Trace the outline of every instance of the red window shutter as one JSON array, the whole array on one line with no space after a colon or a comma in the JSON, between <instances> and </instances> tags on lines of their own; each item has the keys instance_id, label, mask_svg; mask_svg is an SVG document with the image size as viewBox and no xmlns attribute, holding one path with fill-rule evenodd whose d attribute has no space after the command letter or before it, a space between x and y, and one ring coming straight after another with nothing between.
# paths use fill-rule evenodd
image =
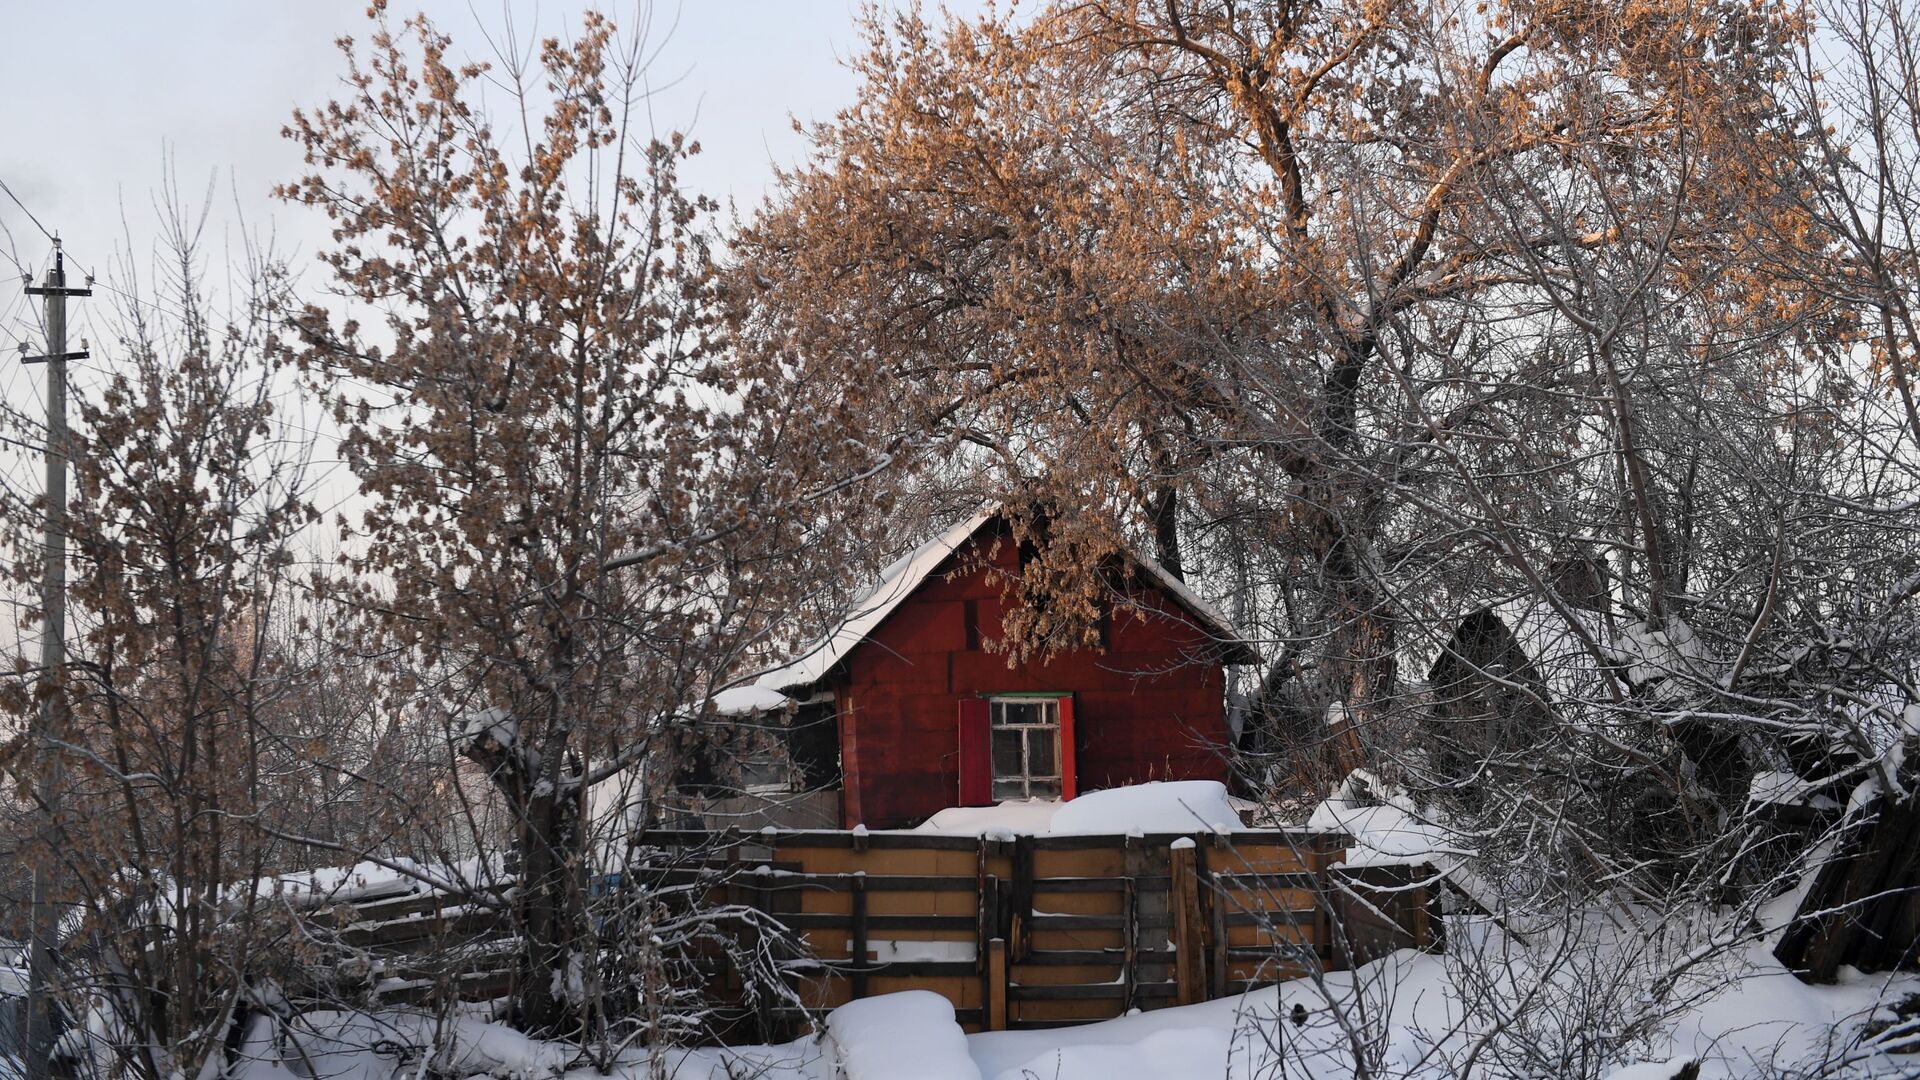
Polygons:
<instances>
[{"instance_id":1,"label":"red window shutter","mask_svg":"<svg viewBox=\"0 0 1920 1080\"><path fill-rule=\"evenodd\" d=\"M1063 799L1073 799L1077 794L1074 699L1070 694L1059 700L1059 763L1061 771Z\"/></svg>"},{"instance_id":2,"label":"red window shutter","mask_svg":"<svg viewBox=\"0 0 1920 1080\"><path fill-rule=\"evenodd\" d=\"M992 804L992 783L990 705L985 698L966 698L959 701L959 806L983 806Z\"/></svg>"}]
</instances>

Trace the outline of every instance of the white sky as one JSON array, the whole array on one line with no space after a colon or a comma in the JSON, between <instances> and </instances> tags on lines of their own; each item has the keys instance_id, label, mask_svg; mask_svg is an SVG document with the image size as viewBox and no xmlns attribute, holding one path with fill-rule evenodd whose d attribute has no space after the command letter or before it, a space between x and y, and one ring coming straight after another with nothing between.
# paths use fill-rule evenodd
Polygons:
<instances>
[{"instance_id":1,"label":"white sky","mask_svg":"<svg viewBox=\"0 0 1920 1080\"><path fill-rule=\"evenodd\" d=\"M151 200L164 175L163 153L171 153L182 187L196 203L212 175L220 174L220 217L232 221L235 198L250 226L270 225L309 256L323 235L306 213L267 198L269 186L298 174L298 156L278 132L294 106L319 104L335 94L343 64L331 42L342 33L366 37L365 0L0 0L0 176L47 228L60 232L82 263L103 263L120 236L122 208L140 246L151 219ZM856 48L855 0L682 0L661 0L653 20L661 28L678 20L653 71L666 85L652 100L662 128L691 128L705 150L688 177L691 187L750 206L767 188L771 162L791 163L804 149L787 118L824 119L851 99L855 82L838 60ZM488 54L477 29L499 30L511 9L513 21L540 34L564 34L577 25L577 1L399 0L391 10L401 14L419 5L471 56ZM0 216L23 260L39 262L47 245L19 208L0 195ZM632 21L632 3L612 0L603 7L624 25ZM15 293L0 290L0 305L10 305Z\"/></svg>"},{"instance_id":2,"label":"white sky","mask_svg":"<svg viewBox=\"0 0 1920 1080\"><path fill-rule=\"evenodd\" d=\"M365 0L0 0L0 178L41 225L63 236L71 264L108 276L117 248L130 248L147 279L156 235L155 199L170 169L186 201L197 208L211 183L217 184L207 246L217 261L221 247L238 251L237 226L269 233L312 289L328 283L313 258L327 236L319 215L269 198L269 189L301 172L298 152L278 134L295 106L316 106L337 95L344 64L332 41L343 34L366 38ZM773 164L795 163L806 148L789 119L827 119L852 100L856 82L840 61L858 48L858 0L659 0L653 15L656 42L672 24L652 72L662 86L650 101L659 128L690 130L704 148L682 177L688 187L751 209L769 189ZM22 367L14 350L22 340L42 352L37 302L24 297L16 261L39 276L49 261L52 246L24 210L0 193L0 398L32 416L40 414L42 367ZM454 41L456 56L491 58L480 28L498 32L511 17L522 37L568 35L576 27L583 0L393 0L395 16L423 8ZM74 305L71 348L90 336L95 355L70 373L76 393L85 393L112 363L111 350L100 348L113 298L99 293ZM0 444L0 481L17 493L40 490L40 456ZM635 0L606 0L598 5L623 26L634 25ZM949 0L953 10L975 11L979 0Z\"/></svg>"},{"instance_id":3,"label":"white sky","mask_svg":"<svg viewBox=\"0 0 1920 1080\"><path fill-rule=\"evenodd\" d=\"M129 248L147 278L156 234L155 201L169 170L177 178L184 200L196 208L215 185L208 248L239 250L238 227L272 235L275 249L292 262L310 289L328 284L313 258L327 236L319 214L269 198L269 188L302 172L297 149L278 133L296 106L314 106L338 95L344 64L332 42L341 35L368 36L365 0L0 0L0 177L26 209L0 194L0 396L37 414L39 368L23 369L11 354L23 338L40 353L38 302L27 303L15 261L40 275L52 246L27 214L63 237L72 264L107 276L118 249ZM650 103L660 130L690 130L704 148L682 177L689 187L750 210L769 189L773 164L793 164L806 150L789 119L828 119L852 99L856 83L841 61L858 49L858 0L656 0L652 37L662 49L652 71L660 84ZM523 38L569 34L577 25L583 0L394 0L395 17L421 8L454 39L456 54L491 59L482 29L497 35L510 18ZM99 343L111 297L75 302L71 336ZM599 5L623 26L636 25L636 0L605 0ZM80 390L110 357L96 348L96 358L72 374ZM18 462L0 461L0 471L22 480ZM953 0L955 10L976 9L976 0Z\"/></svg>"}]
</instances>

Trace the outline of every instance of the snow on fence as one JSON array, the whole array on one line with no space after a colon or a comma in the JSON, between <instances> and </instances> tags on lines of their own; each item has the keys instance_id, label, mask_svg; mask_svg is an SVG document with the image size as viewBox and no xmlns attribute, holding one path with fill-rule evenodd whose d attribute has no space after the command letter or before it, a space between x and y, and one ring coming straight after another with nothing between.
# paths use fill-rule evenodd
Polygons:
<instances>
[{"instance_id":1,"label":"snow on fence","mask_svg":"<svg viewBox=\"0 0 1920 1080\"><path fill-rule=\"evenodd\" d=\"M1326 831L1242 830L1231 833L994 837L852 830L652 833L642 858L606 888L695 887L716 901L746 905L770 915L794 933L803 949L786 967L806 1007L740 1017L762 1031L797 1028L810 1014L878 994L918 988L947 997L969 1030L1045 1027L1111 1018L1127 1012L1218 998L1299 975L1312 965L1335 971L1395 948L1428 945L1430 884L1403 868L1342 869L1347 837ZM505 992L500 941L510 923L496 908L421 895L369 898L350 922L353 940L374 955L386 999L417 1000L435 993L469 997ZM721 998L734 983L723 957L704 958ZM427 956L443 959L437 972L421 966Z\"/></svg>"},{"instance_id":2,"label":"snow on fence","mask_svg":"<svg viewBox=\"0 0 1920 1080\"><path fill-rule=\"evenodd\" d=\"M432 999L487 1000L509 992L512 941L504 886L483 884L467 874L443 887L430 886L420 878L378 869L354 868L355 880L281 895L288 909L301 920L300 950L307 962L298 966L292 994L326 1002L372 998L386 1003L417 1004Z\"/></svg>"}]
</instances>

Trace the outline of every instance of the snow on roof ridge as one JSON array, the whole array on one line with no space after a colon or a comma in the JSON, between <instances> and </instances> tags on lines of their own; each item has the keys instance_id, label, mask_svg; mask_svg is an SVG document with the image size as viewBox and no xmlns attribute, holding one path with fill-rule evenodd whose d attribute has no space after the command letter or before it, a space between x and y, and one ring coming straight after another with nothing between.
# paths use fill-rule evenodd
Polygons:
<instances>
[{"instance_id":1,"label":"snow on roof ridge","mask_svg":"<svg viewBox=\"0 0 1920 1080\"><path fill-rule=\"evenodd\" d=\"M999 503L988 503L968 518L953 525L882 570L878 583L853 605L852 613L835 629L789 663L762 673L751 685L779 692L816 684L856 646L867 638L944 560L966 543L983 525L1003 512ZM1224 643L1241 645L1251 653L1251 647L1232 621L1150 557L1132 550L1127 553L1164 589Z\"/></svg>"},{"instance_id":2,"label":"snow on roof ridge","mask_svg":"<svg viewBox=\"0 0 1920 1080\"><path fill-rule=\"evenodd\" d=\"M1143 554L1133 553L1134 560L1154 577L1158 585L1170 593L1193 614L1206 622L1213 624L1209 628L1225 643L1245 645L1251 650L1246 637L1229 617L1203 598L1154 559Z\"/></svg>"},{"instance_id":3,"label":"snow on roof ridge","mask_svg":"<svg viewBox=\"0 0 1920 1080\"><path fill-rule=\"evenodd\" d=\"M960 547L999 510L990 505L952 526L885 568L878 582L853 605L851 613L841 624L791 662L764 673L753 682L755 686L780 692L817 683L853 648L866 639L893 610L943 561Z\"/></svg>"}]
</instances>

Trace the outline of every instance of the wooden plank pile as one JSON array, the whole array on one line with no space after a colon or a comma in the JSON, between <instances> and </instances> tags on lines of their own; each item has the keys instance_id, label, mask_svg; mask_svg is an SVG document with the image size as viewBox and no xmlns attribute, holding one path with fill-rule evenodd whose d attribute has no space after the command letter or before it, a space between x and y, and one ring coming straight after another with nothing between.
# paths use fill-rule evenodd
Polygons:
<instances>
[{"instance_id":1,"label":"wooden plank pile","mask_svg":"<svg viewBox=\"0 0 1920 1080\"><path fill-rule=\"evenodd\" d=\"M1832 983L1843 964L1869 972L1920 966L1920 785L1920 739L1910 739L1898 779L1901 790L1892 797L1883 792L1839 837L1832 854L1819 867L1796 915L1775 947L1776 958L1809 982Z\"/></svg>"},{"instance_id":2,"label":"wooden plank pile","mask_svg":"<svg viewBox=\"0 0 1920 1080\"><path fill-rule=\"evenodd\" d=\"M494 887L446 888L398 875L339 897L327 893L288 899L288 905L299 914L300 940L295 951L303 978L288 990L297 998L321 1002L353 1001L390 1004L420 1004L433 1000L485 1000L506 993L510 985L514 940L502 889Z\"/></svg>"}]
</instances>

